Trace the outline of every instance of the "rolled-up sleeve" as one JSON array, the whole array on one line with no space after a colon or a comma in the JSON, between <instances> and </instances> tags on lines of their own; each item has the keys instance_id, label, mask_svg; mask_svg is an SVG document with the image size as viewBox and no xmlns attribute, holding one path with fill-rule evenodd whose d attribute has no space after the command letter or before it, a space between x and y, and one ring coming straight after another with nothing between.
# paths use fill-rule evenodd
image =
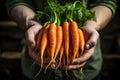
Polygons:
<instances>
[{"instance_id":1,"label":"rolled-up sleeve","mask_svg":"<svg viewBox=\"0 0 120 80\"><path fill-rule=\"evenodd\" d=\"M115 0L94 0L93 3L89 4L89 7L92 8L96 6L105 6L108 7L112 12L114 16L117 8L117 1Z\"/></svg>"},{"instance_id":2,"label":"rolled-up sleeve","mask_svg":"<svg viewBox=\"0 0 120 80\"><path fill-rule=\"evenodd\" d=\"M7 0L6 2L6 6L8 14L9 14L14 7L18 5L23 5L28 7L32 9L34 9L33 5L32 0Z\"/></svg>"}]
</instances>

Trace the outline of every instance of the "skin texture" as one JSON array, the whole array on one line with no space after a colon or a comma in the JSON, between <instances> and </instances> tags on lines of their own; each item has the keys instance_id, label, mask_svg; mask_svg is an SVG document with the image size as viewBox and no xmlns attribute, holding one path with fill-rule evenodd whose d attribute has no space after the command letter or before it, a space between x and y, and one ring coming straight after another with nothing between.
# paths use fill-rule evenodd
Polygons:
<instances>
[{"instance_id":1,"label":"skin texture","mask_svg":"<svg viewBox=\"0 0 120 80\"><path fill-rule=\"evenodd\" d=\"M84 35L89 37L86 38L85 50L82 57L74 59L72 64L71 64L68 66L63 68L63 67L61 68L65 69L67 68L68 70L77 69L83 67L88 59L89 59L93 56L95 48L97 41L98 37L99 39L99 35L98 31L104 28L111 19L112 17L112 13L110 9L104 6L97 6L91 9L91 10L95 12L96 17L96 21L88 20L84 25L82 29L84 31ZM32 20L35 14L34 11L33 12L30 8L20 5L22 6L17 6L14 8L12 10L10 15L13 20L18 23L19 27L20 27L26 31L26 39L28 46L29 51L29 55L35 60L36 60L37 55L38 54L34 52L34 48L36 44L35 40L35 36L41 28L43 26L37 22L33 20ZM43 64L49 63L48 58L43 58L45 59ZM56 64L54 61L53 64Z\"/></svg>"}]
</instances>

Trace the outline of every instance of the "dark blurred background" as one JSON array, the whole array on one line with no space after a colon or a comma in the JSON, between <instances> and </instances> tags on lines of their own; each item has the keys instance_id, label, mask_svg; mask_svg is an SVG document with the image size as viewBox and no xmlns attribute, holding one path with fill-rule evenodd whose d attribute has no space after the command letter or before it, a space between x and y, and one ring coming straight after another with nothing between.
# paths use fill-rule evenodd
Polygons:
<instances>
[{"instance_id":1,"label":"dark blurred background","mask_svg":"<svg viewBox=\"0 0 120 80\"><path fill-rule=\"evenodd\" d=\"M21 56L24 50L24 44L25 42L24 37L24 33L9 17L6 10L5 4L6 0L0 0L0 80L21 80L22 75L21 68ZM120 6L118 6L117 11L114 17L111 21L107 26L107 27L100 31L101 46L103 57L103 65L101 73L100 72L102 80L118 80L120 79L119 75L120 69L120 13L119 15L120 10ZM120 3L118 0L118 5L120 5Z\"/></svg>"}]
</instances>

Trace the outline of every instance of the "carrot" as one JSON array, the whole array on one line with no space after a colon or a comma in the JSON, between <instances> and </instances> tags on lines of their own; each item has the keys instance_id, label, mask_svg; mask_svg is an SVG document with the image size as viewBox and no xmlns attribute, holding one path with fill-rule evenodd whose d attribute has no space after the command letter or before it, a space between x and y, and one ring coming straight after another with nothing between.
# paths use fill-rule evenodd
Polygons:
<instances>
[{"instance_id":1,"label":"carrot","mask_svg":"<svg viewBox=\"0 0 120 80\"><path fill-rule=\"evenodd\" d=\"M46 48L48 40L47 42L47 35L49 27L49 23L48 25L44 27L43 35L42 36L40 45L40 49L39 50L40 54L41 66L41 70L43 66L43 58L44 52Z\"/></svg>"},{"instance_id":2,"label":"carrot","mask_svg":"<svg viewBox=\"0 0 120 80\"><path fill-rule=\"evenodd\" d=\"M39 57L41 61L40 60L40 65L41 67L39 71L33 78L33 80L38 76L42 69L43 65L43 56L45 49L47 45L47 33L49 26L48 24L47 26L43 27L42 28L39 33L39 37L38 35L39 38L37 40L37 47L39 47L39 51L38 60L36 60L38 63L39 65Z\"/></svg>"},{"instance_id":3,"label":"carrot","mask_svg":"<svg viewBox=\"0 0 120 80\"><path fill-rule=\"evenodd\" d=\"M84 50L85 43L84 34L83 36L83 31L80 29L78 29L79 39L79 46L81 53L82 54Z\"/></svg>"},{"instance_id":4,"label":"carrot","mask_svg":"<svg viewBox=\"0 0 120 80\"><path fill-rule=\"evenodd\" d=\"M52 60L54 56L54 54L56 47L56 24L52 23L51 22L48 34L49 47L49 53L50 51L49 55L51 59Z\"/></svg>"},{"instance_id":5,"label":"carrot","mask_svg":"<svg viewBox=\"0 0 120 80\"><path fill-rule=\"evenodd\" d=\"M82 54L84 50L85 42L85 38L82 30L80 28L78 29L79 39L79 45L80 53L78 53L78 57L82 56ZM83 68L80 68L80 72L83 73Z\"/></svg>"},{"instance_id":6,"label":"carrot","mask_svg":"<svg viewBox=\"0 0 120 80\"><path fill-rule=\"evenodd\" d=\"M71 21L70 24L70 28L69 26L70 30L70 34L72 42L72 49L73 47L72 51L72 55L70 59L72 59L69 61L73 61L73 59L75 59L77 55L79 48L79 39L78 30L78 26L76 22L75 21Z\"/></svg>"},{"instance_id":7,"label":"carrot","mask_svg":"<svg viewBox=\"0 0 120 80\"><path fill-rule=\"evenodd\" d=\"M36 45L35 50L36 52L38 48L39 49L40 44L42 35L43 33L43 29L44 31L43 26L39 31L37 35L36 36Z\"/></svg>"},{"instance_id":8,"label":"carrot","mask_svg":"<svg viewBox=\"0 0 120 80\"><path fill-rule=\"evenodd\" d=\"M37 54L38 52L37 58L34 60L37 61L39 64L39 55L40 57L39 50L40 44L43 33L44 29L44 27L42 27L39 31L37 35L36 36L36 45L34 50Z\"/></svg>"},{"instance_id":9,"label":"carrot","mask_svg":"<svg viewBox=\"0 0 120 80\"><path fill-rule=\"evenodd\" d=\"M48 43L49 48L48 46L49 50L48 48L48 54L50 58L51 59L49 63L46 67L45 72L46 70L50 65L51 63L54 59L54 55L56 47L56 24L55 23L51 23L49 27L48 34L48 39L49 45Z\"/></svg>"},{"instance_id":10,"label":"carrot","mask_svg":"<svg viewBox=\"0 0 120 80\"><path fill-rule=\"evenodd\" d=\"M68 23L67 21L63 23L63 39L65 51L66 61L67 59L66 63L68 66L69 62L68 64L69 60L69 35L70 37L69 32L69 21Z\"/></svg>"},{"instance_id":11,"label":"carrot","mask_svg":"<svg viewBox=\"0 0 120 80\"><path fill-rule=\"evenodd\" d=\"M70 45L69 46L69 58L71 59L73 53L73 49L72 43L72 40L71 36L70 35L70 40L68 40L70 41L68 42L72 44L68 44ZM69 62L70 63L71 63L70 59Z\"/></svg>"},{"instance_id":12,"label":"carrot","mask_svg":"<svg viewBox=\"0 0 120 80\"><path fill-rule=\"evenodd\" d=\"M62 27L60 26L58 26L57 29L56 33L57 31L57 38L56 36L57 39L56 44L56 48L54 56L54 58L55 60L61 47L63 38Z\"/></svg>"},{"instance_id":13,"label":"carrot","mask_svg":"<svg viewBox=\"0 0 120 80\"><path fill-rule=\"evenodd\" d=\"M59 51L59 60L58 67L56 69L61 65L61 63L64 51L64 48L63 41Z\"/></svg>"}]
</instances>

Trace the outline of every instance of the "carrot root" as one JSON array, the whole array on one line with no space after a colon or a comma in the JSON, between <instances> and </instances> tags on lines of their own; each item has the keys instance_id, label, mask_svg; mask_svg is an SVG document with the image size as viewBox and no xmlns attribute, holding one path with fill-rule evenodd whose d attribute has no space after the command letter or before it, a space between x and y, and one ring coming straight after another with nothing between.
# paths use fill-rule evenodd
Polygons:
<instances>
[{"instance_id":1,"label":"carrot root","mask_svg":"<svg viewBox=\"0 0 120 80\"><path fill-rule=\"evenodd\" d=\"M48 65L46 66L45 71L45 73L47 69L51 64L54 60L54 56L56 45L56 24L55 23L51 23L49 27L48 34L48 42L49 42L48 46L49 50L48 48L48 54L51 60L50 61Z\"/></svg>"},{"instance_id":2,"label":"carrot root","mask_svg":"<svg viewBox=\"0 0 120 80\"><path fill-rule=\"evenodd\" d=\"M71 21L70 24L70 34L72 42L72 49L73 47L72 55L70 59L71 59L71 63L73 60L74 59L75 59L77 55L79 48L79 39L78 30L78 26L76 22L75 21Z\"/></svg>"}]
</instances>

